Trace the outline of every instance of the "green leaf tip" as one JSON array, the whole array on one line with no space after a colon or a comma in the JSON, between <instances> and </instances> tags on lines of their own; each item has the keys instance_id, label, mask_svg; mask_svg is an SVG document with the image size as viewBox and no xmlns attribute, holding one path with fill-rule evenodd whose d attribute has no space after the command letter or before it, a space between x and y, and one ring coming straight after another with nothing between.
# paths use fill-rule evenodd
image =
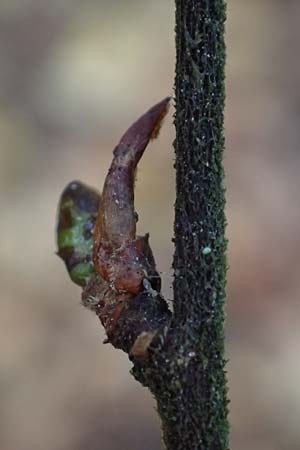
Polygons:
<instances>
[{"instance_id":1,"label":"green leaf tip","mask_svg":"<svg viewBox=\"0 0 300 450\"><path fill-rule=\"evenodd\" d=\"M100 194L94 189L79 181L72 181L65 188L61 196L58 207L57 240L58 254L64 261L68 272L73 282L81 286L85 286L95 271L92 260L93 250L93 233L100 202Z\"/></svg>"}]
</instances>

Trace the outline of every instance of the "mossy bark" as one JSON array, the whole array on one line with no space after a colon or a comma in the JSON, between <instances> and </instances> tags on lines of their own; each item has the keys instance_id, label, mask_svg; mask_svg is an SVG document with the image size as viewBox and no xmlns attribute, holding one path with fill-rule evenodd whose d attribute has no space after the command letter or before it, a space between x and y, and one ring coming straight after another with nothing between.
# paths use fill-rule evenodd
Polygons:
<instances>
[{"instance_id":1,"label":"mossy bark","mask_svg":"<svg viewBox=\"0 0 300 450\"><path fill-rule=\"evenodd\" d=\"M158 343L150 364L144 368L144 383L149 386L157 400L159 413L162 420L164 442L168 450L226 450L228 446L228 406L224 351L224 313L226 270L226 260L224 176L222 160L224 147L223 122L224 110L224 83L225 49L224 38L225 4L224 0L176 0L176 42L177 54L176 77L176 140L175 144L176 160L175 250L174 263L174 313L170 329L165 339Z\"/></svg>"}]
</instances>

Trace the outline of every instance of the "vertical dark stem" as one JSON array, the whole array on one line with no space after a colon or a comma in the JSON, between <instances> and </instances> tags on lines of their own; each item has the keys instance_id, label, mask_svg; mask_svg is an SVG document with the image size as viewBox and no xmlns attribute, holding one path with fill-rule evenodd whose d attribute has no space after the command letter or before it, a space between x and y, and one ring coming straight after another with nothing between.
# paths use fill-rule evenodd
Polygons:
<instances>
[{"instance_id":1,"label":"vertical dark stem","mask_svg":"<svg viewBox=\"0 0 300 450\"><path fill-rule=\"evenodd\" d=\"M226 277L225 200L223 162L224 138L223 134L225 45L224 40L225 0L176 0L176 46L177 52L176 75L176 186L174 281L174 315L169 311L166 302L154 289L141 292L139 283L137 293L124 289L130 297L123 298L124 286L118 291L110 285L109 270L105 279L99 267L78 283L84 285L83 304L96 312L104 325L111 343L129 354L133 364L132 372L136 379L149 388L157 400L157 408L162 422L163 438L167 450L228 450L228 407L224 352L224 310ZM59 248L68 247L68 252L60 254L66 262L81 249L78 242L68 239L77 223L63 220L72 211L69 202L65 207L62 201L61 229L59 228ZM118 239L125 220L120 206L121 194L116 205L111 205L117 191L111 188L111 195L103 195L103 202L108 199L111 220L117 220L117 231L110 236L112 224L105 237L108 241ZM140 130L136 130L136 123L121 140L121 150L132 151L127 140L135 142L136 136L146 142ZM111 266L114 274L120 262L126 262L126 269L132 264L136 267L136 255L128 253L126 261L120 252L113 255ZM81 213L91 212L85 208L77 208L76 200L73 206L82 223ZM146 259L155 265L151 251L147 246ZM132 182L129 178L129 200L133 203ZM129 236L135 238L135 223L129 227ZM84 188L88 199L93 195L90 190ZM133 217L134 205L129 205L129 212ZM166 105L170 100L166 99L158 105ZM124 272L124 280L128 281L128 272ZM72 182L70 189L75 190ZM115 258L120 254L120 261Z\"/></svg>"},{"instance_id":2,"label":"vertical dark stem","mask_svg":"<svg viewBox=\"0 0 300 450\"><path fill-rule=\"evenodd\" d=\"M225 4L224 0L176 0L176 43L177 53L176 76L176 144L176 189L174 279L174 326L173 345L183 361L178 374L179 392L169 393L168 406L173 412L173 425L170 424L170 415L165 413L160 401L166 445L168 449L224 450L228 448L227 394L224 353L224 311L226 272L226 241L225 236L223 152L224 148L223 122L224 114L224 81L225 49L224 38Z\"/></svg>"}]
</instances>

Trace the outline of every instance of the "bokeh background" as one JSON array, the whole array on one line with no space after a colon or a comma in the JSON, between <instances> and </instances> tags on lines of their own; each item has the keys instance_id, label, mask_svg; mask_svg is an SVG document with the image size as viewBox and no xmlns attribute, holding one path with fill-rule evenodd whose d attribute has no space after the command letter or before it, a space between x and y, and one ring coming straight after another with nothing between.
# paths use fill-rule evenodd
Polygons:
<instances>
[{"instance_id":1,"label":"bokeh background","mask_svg":"<svg viewBox=\"0 0 300 450\"><path fill-rule=\"evenodd\" d=\"M110 161L112 149L129 124L154 103L172 92L175 53L174 46L174 5L172 0L85 0L0 0L0 196L1 200L0 267L0 449L5 450L152 450L161 448L159 425L150 394L136 383L128 373L130 365L125 355L102 344L104 334L95 317L80 306L80 290L70 282L62 262L54 255L56 207L60 193L68 182L77 178L100 188ZM229 0L227 29L228 61L227 69L226 152L228 237L230 241L227 322L227 349L232 422L231 445L233 450L300 450L300 232L300 177L300 113L299 0ZM172 300L172 234L174 193L173 148L174 130L170 113L158 141L149 147L139 167L136 197L140 232L151 231L151 242L163 279L163 290L168 299Z\"/></svg>"}]
</instances>

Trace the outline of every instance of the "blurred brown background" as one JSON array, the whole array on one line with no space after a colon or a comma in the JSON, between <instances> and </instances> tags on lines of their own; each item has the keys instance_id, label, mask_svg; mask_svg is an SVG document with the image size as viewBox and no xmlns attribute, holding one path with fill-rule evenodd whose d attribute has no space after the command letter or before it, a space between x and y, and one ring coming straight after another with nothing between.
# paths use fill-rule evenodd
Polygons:
<instances>
[{"instance_id":1,"label":"blurred brown background","mask_svg":"<svg viewBox=\"0 0 300 450\"><path fill-rule=\"evenodd\" d=\"M55 217L58 198L66 183L77 178L100 188L110 161L112 149L129 124L154 103L172 92L174 64L174 1L118 0L51 0L0 0L0 108L1 288L0 342L0 450L157 450L161 448L159 426L151 396L128 375L130 365L125 355L101 344L104 334L95 317L80 306L80 290L70 282L62 263L55 255ZM229 293L227 329L227 353L231 402L232 450L300 450L300 444L300 250L299 225L300 115L299 0L229 0L228 5L227 40L228 48L226 134L227 207L229 247ZM137 186L137 206L140 232L151 231L151 242L163 278L165 295L170 299L174 189L173 148L174 130L170 113L158 142L152 144L140 165Z\"/></svg>"}]
</instances>

